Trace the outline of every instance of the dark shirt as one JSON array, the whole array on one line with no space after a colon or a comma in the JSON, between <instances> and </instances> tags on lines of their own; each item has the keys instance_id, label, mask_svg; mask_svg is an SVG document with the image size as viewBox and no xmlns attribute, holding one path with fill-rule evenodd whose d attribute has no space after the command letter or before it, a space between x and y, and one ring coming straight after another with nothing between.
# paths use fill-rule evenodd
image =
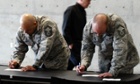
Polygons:
<instances>
[{"instance_id":1,"label":"dark shirt","mask_svg":"<svg viewBox=\"0 0 140 84\"><path fill-rule=\"evenodd\" d=\"M64 13L64 17L62 18L64 18L63 23L62 30L63 28L63 35L68 44L74 44L72 43L78 42L82 40L83 29L86 23L86 14L85 10L80 4L76 3L75 5L68 7Z\"/></svg>"}]
</instances>

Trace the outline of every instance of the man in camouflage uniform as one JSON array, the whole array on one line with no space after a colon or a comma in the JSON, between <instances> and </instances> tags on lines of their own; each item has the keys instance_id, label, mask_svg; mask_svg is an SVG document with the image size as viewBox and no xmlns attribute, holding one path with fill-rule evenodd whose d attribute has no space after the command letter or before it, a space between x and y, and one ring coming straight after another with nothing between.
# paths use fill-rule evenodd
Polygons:
<instances>
[{"instance_id":1,"label":"man in camouflage uniform","mask_svg":"<svg viewBox=\"0 0 140 84\"><path fill-rule=\"evenodd\" d=\"M131 36L128 31L127 27L124 21L118 16L114 14L107 14L99 13L101 14L97 14L94 18L94 20L92 20L88 23L86 25L84 29L83 39L82 43L81 56L81 66L79 66L77 67L77 71L80 73L88 68L91 63L92 58L95 51L95 46L97 45L99 48L98 52L99 64L99 68L102 74L99 75L99 77L115 77L119 74L132 74L134 66L136 66L139 62L139 56L136 48L134 44Z\"/></svg>"},{"instance_id":2,"label":"man in camouflage uniform","mask_svg":"<svg viewBox=\"0 0 140 84\"><path fill-rule=\"evenodd\" d=\"M24 71L35 70L36 70L40 67L43 66L48 69L55 69L66 70L67 68L68 61L70 54L69 48L68 47L63 37L58 30L56 23L47 17L43 16L34 16L30 14L25 14L21 16L20 22L21 26L18 31L17 34L16 39L16 43L15 47L16 51L14 53L13 60L9 62L9 67L12 68L16 68L20 66L24 58L26 53L28 50L28 46L32 46L31 47L35 53L36 57L35 63L31 66L27 66L21 69Z\"/></svg>"}]
</instances>

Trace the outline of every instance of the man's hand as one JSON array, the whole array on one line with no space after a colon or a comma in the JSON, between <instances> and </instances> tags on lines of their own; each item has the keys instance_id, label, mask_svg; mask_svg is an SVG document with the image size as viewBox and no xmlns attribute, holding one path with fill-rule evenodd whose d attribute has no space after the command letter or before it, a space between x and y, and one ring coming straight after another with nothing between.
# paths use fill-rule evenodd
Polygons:
<instances>
[{"instance_id":1,"label":"man's hand","mask_svg":"<svg viewBox=\"0 0 140 84\"><path fill-rule=\"evenodd\" d=\"M36 69L32 66L25 66L27 67L24 67L23 66L22 71L35 71Z\"/></svg>"},{"instance_id":2,"label":"man's hand","mask_svg":"<svg viewBox=\"0 0 140 84\"><path fill-rule=\"evenodd\" d=\"M69 49L72 49L73 48L73 44L70 44L69 47Z\"/></svg>"},{"instance_id":3,"label":"man's hand","mask_svg":"<svg viewBox=\"0 0 140 84\"><path fill-rule=\"evenodd\" d=\"M103 78L106 77L112 77L112 74L107 72L105 73L101 74L98 76Z\"/></svg>"},{"instance_id":4,"label":"man's hand","mask_svg":"<svg viewBox=\"0 0 140 84\"><path fill-rule=\"evenodd\" d=\"M84 72L86 68L84 65L81 65L76 67L76 71L78 74L82 74L83 70Z\"/></svg>"},{"instance_id":5,"label":"man's hand","mask_svg":"<svg viewBox=\"0 0 140 84\"><path fill-rule=\"evenodd\" d=\"M9 67L12 69L19 67L19 65L17 61L15 60L11 60L9 63Z\"/></svg>"}]
</instances>

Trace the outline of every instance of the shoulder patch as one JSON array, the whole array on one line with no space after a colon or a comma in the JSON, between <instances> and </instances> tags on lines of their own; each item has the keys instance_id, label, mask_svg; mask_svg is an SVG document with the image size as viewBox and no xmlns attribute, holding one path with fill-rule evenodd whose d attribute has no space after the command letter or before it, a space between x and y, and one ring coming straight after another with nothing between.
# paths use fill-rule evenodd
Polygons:
<instances>
[{"instance_id":1,"label":"shoulder patch","mask_svg":"<svg viewBox=\"0 0 140 84\"><path fill-rule=\"evenodd\" d=\"M126 32L125 33L125 29L121 30L118 30L118 35L122 37L124 36Z\"/></svg>"},{"instance_id":2,"label":"shoulder patch","mask_svg":"<svg viewBox=\"0 0 140 84\"><path fill-rule=\"evenodd\" d=\"M52 35L52 28L48 26L44 29L44 31L46 36L49 37Z\"/></svg>"}]
</instances>

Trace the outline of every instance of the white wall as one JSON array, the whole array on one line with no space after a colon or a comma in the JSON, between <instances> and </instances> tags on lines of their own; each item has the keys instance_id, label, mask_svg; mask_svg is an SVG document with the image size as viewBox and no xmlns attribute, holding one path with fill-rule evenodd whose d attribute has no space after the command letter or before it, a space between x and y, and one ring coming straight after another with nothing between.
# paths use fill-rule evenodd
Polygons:
<instances>
[{"instance_id":1,"label":"white wall","mask_svg":"<svg viewBox=\"0 0 140 84\"><path fill-rule=\"evenodd\" d=\"M58 25L60 32L61 30L61 29L63 18L63 13L67 7L73 4L75 4L76 0L0 0L0 40L0 64L2 64L7 65L10 59L10 57L12 53L13 48L10 47L10 44L14 42L15 34L19 26L19 19L21 15L25 13L29 13L37 15L45 15L49 16L53 19L55 20ZM101 13L99 12L106 13L113 13L117 14L123 18L127 24L129 31L132 35L135 43L139 53L140 51L140 42L139 35L140 28L139 30L140 16L140 11L139 13L140 7L140 0L91 0L91 4L87 10L87 18L88 20L92 18L96 13ZM28 64L33 63L34 57L32 50L27 54L27 55L23 65L27 65ZM94 60L92 64L95 65L89 68L91 69L97 69L97 56L96 57L95 55ZM137 72L140 71L140 67L138 65L136 68Z\"/></svg>"}]
</instances>

